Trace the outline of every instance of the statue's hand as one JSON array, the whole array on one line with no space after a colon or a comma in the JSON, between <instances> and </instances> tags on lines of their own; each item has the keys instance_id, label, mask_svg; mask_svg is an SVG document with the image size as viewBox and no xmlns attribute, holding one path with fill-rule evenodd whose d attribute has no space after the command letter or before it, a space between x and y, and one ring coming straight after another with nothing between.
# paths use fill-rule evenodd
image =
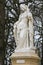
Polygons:
<instances>
[{"instance_id":1,"label":"statue's hand","mask_svg":"<svg viewBox=\"0 0 43 65\"><path fill-rule=\"evenodd\" d=\"M30 13L29 11L28 16L29 21L33 22L31 21L33 21L33 17L31 11Z\"/></svg>"}]
</instances>

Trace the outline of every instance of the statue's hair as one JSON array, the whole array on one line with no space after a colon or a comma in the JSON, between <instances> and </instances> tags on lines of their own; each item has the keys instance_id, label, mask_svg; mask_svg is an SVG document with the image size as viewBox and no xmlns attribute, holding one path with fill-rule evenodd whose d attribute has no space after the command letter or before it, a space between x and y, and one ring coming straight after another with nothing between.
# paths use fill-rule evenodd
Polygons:
<instances>
[{"instance_id":1,"label":"statue's hair","mask_svg":"<svg viewBox=\"0 0 43 65\"><path fill-rule=\"evenodd\" d=\"M23 4L22 5L21 3L20 8L24 8L26 11L27 9L30 10L27 5Z\"/></svg>"}]
</instances>

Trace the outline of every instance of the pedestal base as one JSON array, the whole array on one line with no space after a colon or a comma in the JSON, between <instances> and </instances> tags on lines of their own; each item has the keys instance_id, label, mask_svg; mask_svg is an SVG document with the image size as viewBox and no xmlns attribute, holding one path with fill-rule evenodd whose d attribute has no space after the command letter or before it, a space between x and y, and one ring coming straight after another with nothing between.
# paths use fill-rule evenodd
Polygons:
<instances>
[{"instance_id":1,"label":"pedestal base","mask_svg":"<svg viewBox=\"0 0 43 65\"><path fill-rule=\"evenodd\" d=\"M27 52L15 52L17 53L13 53L11 57L10 56L12 65L39 65L40 61L40 58L36 55L38 54L33 53L29 52L31 53Z\"/></svg>"}]
</instances>

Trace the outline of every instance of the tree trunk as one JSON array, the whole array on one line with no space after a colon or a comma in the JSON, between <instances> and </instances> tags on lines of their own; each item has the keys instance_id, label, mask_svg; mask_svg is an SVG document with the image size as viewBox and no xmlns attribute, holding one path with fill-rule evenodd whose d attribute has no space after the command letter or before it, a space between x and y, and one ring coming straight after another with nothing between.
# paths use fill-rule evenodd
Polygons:
<instances>
[{"instance_id":1,"label":"tree trunk","mask_svg":"<svg viewBox=\"0 0 43 65\"><path fill-rule=\"evenodd\" d=\"M0 0L0 65L5 65L3 64L4 62L4 51L5 53L4 49L5 51L4 47L5 43L4 42L4 29L5 25L3 24L5 24L4 15L4 0Z\"/></svg>"}]
</instances>

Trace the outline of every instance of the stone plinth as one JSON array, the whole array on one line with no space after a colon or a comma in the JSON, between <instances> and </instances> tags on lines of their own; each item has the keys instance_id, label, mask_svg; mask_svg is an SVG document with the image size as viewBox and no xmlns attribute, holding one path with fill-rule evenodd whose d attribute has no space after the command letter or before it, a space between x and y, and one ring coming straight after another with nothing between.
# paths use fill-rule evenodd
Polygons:
<instances>
[{"instance_id":1,"label":"stone plinth","mask_svg":"<svg viewBox=\"0 0 43 65\"><path fill-rule=\"evenodd\" d=\"M39 65L40 61L40 59L37 54L30 52L15 52L15 54L14 52L10 58L11 58L11 61L12 65Z\"/></svg>"}]
</instances>

